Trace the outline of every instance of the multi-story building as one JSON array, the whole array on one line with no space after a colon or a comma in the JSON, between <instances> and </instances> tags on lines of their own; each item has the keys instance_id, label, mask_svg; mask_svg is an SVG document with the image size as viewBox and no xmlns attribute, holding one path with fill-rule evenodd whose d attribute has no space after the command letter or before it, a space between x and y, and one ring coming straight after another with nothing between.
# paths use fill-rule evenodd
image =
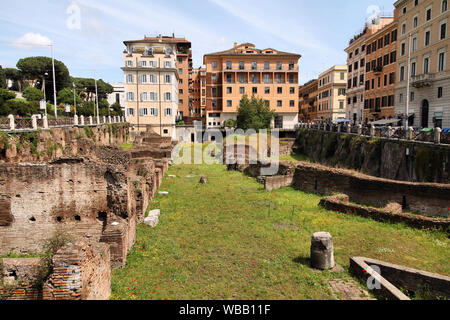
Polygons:
<instances>
[{"instance_id":1,"label":"multi-story building","mask_svg":"<svg viewBox=\"0 0 450 320\"><path fill-rule=\"evenodd\" d=\"M346 118L346 99L347 77L347 65L336 65L319 75L318 98L318 103L317 120L327 121L327 122Z\"/></svg>"},{"instance_id":2,"label":"multi-story building","mask_svg":"<svg viewBox=\"0 0 450 320\"><path fill-rule=\"evenodd\" d=\"M157 37L146 37L141 40L124 41L126 48L124 52L124 65L122 69L124 73L127 108L126 112L127 120L138 130L145 130L149 128L162 136L175 137L175 124L180 115L178 111L179 102L188 105L189 87L183 84L189 84L189 55L191 43L183 38L159 36ZM182 80L183 86L178 83Z\"/></svg>"},{"instance_id":3,"label":"multi-story building","mask_svg":"<svg viewBox=\"0 0 450 320\"><path fill-rule=\"evenodd\" d=\"M190 91L190 107L191 111L190 118L200 119L204 122L206 122L206 70L205 68L199 68L193 70L192 75L192 85Z\"/></svg>"},{"instance_id":4,"label":"multi-story building","mask_svg":"<svg viewBox=\"0 0 450 320\"><path fill-rule=\"evenodd\" d=\"M365 80L365 91L364 104L363 123L368 124L372 122L384 119L392 119L395 115L394 107L395 105L395 91L397 63L397 39L398 35L397 26L397 14L394 10L394 17L389 24L380 29L366 39L366 53Z\"/></svg>"},{"instance_id":5,"label":"multi-story building","mask_svg":"<svg viewBox=\"0 0 450 320\"><path fill-rule=\"evenodd\" d=\"M274 122L274 128L293 128L298 122L298 84L299 80L298 69L298 60L302 57L298 54L283 52L270 48L262 50L258 49L253 44L247 43L239 45L235 44L233 48L226 51L208 54L204 55L204 64L206 68L206 123L208 127L222 127L226 119L237 119L237 113L241 98L244 94L261 97L270 108L276 112L277 116Z\"/></svg>"},{"instance_id":6,"label":"multi-story building","mask_svg":"<svg viewBox=\"0 0 450 320\"><path fill-rule=\"evenodd\" d=\"M450 128L450 60L447 53L450 49L450 43L448 35L449 12L447 0L398 0L395 4L398 15L399 38L397 51L399 52L398 63L396 94L396 114L405 120L407 115L411 126L431 127L439 127ZM408 91L407 85L408 73L410 77L410 86ZM409 99L409 112L406 116L406 105ZM408 55L410 51L410 64L408 69Z\"/></svg>"},{"instance_id":7,"label":"multi-story building","mask_svg":"<svg viewBox=\"0 0 450 320\"><path fill-rule=\"evenodd\" d=\"M348 73L347 77L348 81L347 88L347 119L351 121L353 124L362 123L363 119L365 84L366 56L366 42L367 38L372 36L376 32L392 22L394 18L390 17L381 17L377 20L366 23L364 29L349 42L349 46L345 49L347 56Z\"/></svg>"},{"instance_id":8,"label":"multi-story building","mask_svg":"<svg viewBox=\"0 0 450 320\"><path fill-rule=\"evenodd\" d=\"M124 83L110 83L114 90L113 93L109 94L108 93L107 100L110 106L114 104L120 104L123 110L124 109L125 111L126 107L125 87Z\"/></svg>"},{"instance_id":9,"label":"multi-story building","mask_svg":"<svg viewBox=\"0 0 450 320\"><path fill-rule=\"evenodd\" d=\"M317 117L317 111L318 103L317 99L318 95L318 80L316 79L308 82L302 86L299 87L299 120L305 122L309 122L315 120Z\"/></svg>"}]
</instances>

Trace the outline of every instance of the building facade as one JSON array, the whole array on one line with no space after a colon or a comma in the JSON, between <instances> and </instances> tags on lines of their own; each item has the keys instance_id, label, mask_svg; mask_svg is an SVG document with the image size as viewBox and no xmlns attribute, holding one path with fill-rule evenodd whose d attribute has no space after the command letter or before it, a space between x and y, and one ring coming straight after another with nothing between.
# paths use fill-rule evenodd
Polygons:
<instances>
[{"instance_id":1,"label":"building facade","mask_svg":"<svg viewBox=\"0 0 450 320\"><path fill-rule=\"evenodd\" d=\"M318 98L318 103L317 120L325 121L327 122L346 118L346 99L347 77L347 65L336 65L319 75Z\"/></svg>"},{"instance_id":2,"label":"building facade","mask_svg":"<svg viewBox=\"0 0 450 320\"><path fill-rule=\"evenodd\" d=\"M258 49L252 43L246 43L239 45L235 44L233 48L226 51L208 54L204 56L204 64L206 68L206 124L208 128L214 128L223 127L225 121L229 119L236 119L241 98L245 94L262 98L269 107L276 112L277 116L273 124L274 128L292 129L298 122L298 87L299 77L298 62L301 56L293 53L282 52L271 48L262 50Z\"/></svg>"},{"instance_id":3,"label":"building facade","mask_svg":"<svg viewBox=\"0 0 450 320\"><path fill-rule=\"evenodd\" d=\"M124 66L123 66L127 107L126 112L127 121L131 123L136 130L150 130L162 136L175 138L175 122L180 119L179 103L183 102L184 110L188 110L189 94L189 55L191 43L183 38L168 37L159 35L158 37L146 37L141 40L124 41L126 48L124 52Z\"/></svg>"},{"instance_id":4,"label":"building facade","mask_svg":"<svg viewBox=\"0 0 450 320\"><path fill-rule=\"evenodd\" d=\"M397 52L399 52L398 63L396 94L396 106L395 111L397 116L405 120L407 115L411 126L450 128L450 62L448 58L448 53L450 49L450 43L448 33L449 13L447 0L401 0L394 3L398 14L398 21L399 35ZM407 96L407 87L408 73L410 77L409 93ZM408 116L406 110L407 100L409 100ZM410 51L410 64L408 69L408 55Z\"/></svg>"},{"instance_id":5,"label":"building facade","mask_svg":"<svg viewBox=\"0 0 450 320\"><path fill-rule=\"evenodd\" d=\"M190 117L194 118L197 120L201 119L204 124L206 121L206 69L204 68L193 69L192 76L192 83L190 91L190 103L191 113Z\"/></svg>"},{"instance_id":6,"label":"building facade","mask_svg":"<svg viewBox=\"0 0 450 320\"><path fill-rule=\"evenodd\" d=\"M364 104L363 123L368 124L372 122L384 119L392 119L395 115L395 94L397 61L397 40L398 36L397 23L397 15L395 10L394 17L391 23L382 28L366 39L365 93Z\"/></svg>"},{"instance_id":7,"label":"building facade","mask_svg":"<svg viewBox=\"0 0 450 320\"><path fill-rule=\"evenodd\" d=\"M124 83L111 83L111 85L114 89L113 93L109 94L108 95L107 100L110 106L114 105L115 104L120 104L120 105L125 112L126 106L126 100L125 87Z\"/></svg>"},{"instance_id":8,"label":"building facade","mask_svg":"<svg viewBox=\"0 0 450 320\"><path fill-rule=\"evenodd\" d=\"M349 42L349 46L345 49L347 56L348 75L347 76L348 81L347 88L347 119L351 121L351 123L356 124L362 123L363 121L365 94L366 55L366 41L375 33L394 21L393 17L381 17L376 21L367 22L364 29Z\"/></svg>"},{"instance_id":9,"label":"building facade","mask_svg":"<svg viewBox=\"0 0 450 320\"><path fill-rule=\"evenodd\" d=\"M299 87L299 122L309 122L313 121L317 118L317 114L318 100L317 101L318 93L318 80L316 79L310 81L302 86Z\"/></svg>"}]
</instances>

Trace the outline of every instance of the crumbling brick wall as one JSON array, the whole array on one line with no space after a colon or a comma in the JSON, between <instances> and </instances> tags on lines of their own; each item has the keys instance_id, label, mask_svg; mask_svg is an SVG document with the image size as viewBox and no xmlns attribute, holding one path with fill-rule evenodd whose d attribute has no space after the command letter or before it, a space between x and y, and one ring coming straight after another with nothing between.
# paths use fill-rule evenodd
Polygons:
<instances>
[{"instance_id":1,"label":"crumbling brick wall","mask_svg":"<svg viewBox=\"0 0 450 320\"><path fill-rule=\"evenodd\" d=\"M41 262L41 258L5 258L0 260L0 300L35 300L42 299L42 292L37 280L40 274Z\"/></svg>"},{"instance_id":2,"label":"crumbling brick wall","mask_svg":"<svg viewBox=\"0 0 450 320\"><path fill-rule=\"evenodd\" d=\"M108 300L111 292L110 285L111 280L110 269L110 259L109 246L103 243L89 244L83 242L79 242L74 244L69 244L57 252L52 260L53 271L43 288L43 300Z\"/></svg>"}]
</instances>

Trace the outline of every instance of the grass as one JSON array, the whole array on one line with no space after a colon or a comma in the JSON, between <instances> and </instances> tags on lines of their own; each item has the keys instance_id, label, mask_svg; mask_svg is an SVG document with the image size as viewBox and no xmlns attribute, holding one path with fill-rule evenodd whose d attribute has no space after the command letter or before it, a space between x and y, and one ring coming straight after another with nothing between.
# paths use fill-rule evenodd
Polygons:
<instances>
[{"instance_id":1,"label":"grass","mask_svg":"<svg viewBox=\"0 0 450 320\"><path fill-rule=\"evenodd\" d=\"M299 161L308 162L310 161L308 157L306 155L300 154L290 154L292 155L282 156L280 157L280 161L286 161L295 162Z\"/></svg>"},{"instance_id":2,"label":"grass","mask_svg":"<svg viewBox=\"0 0 450 320\"><path fill-rule=\"evenodd\" d=\"M126 151L130 150L130 148L131 150L134 144L131 142L126 142L128 143L124 143L119 146L121 148Z\"/></svg>"},{"instance_id":3,"label":"grass","mask_svg":"<svg viewBox=\"0 0 450 320\"><path fill-rule=\"evenodd\" d=\"M175 300L280 299L294 300L313 299L333 299L327 283L330 279L339 278L348 279L349 257L364 256L441 274L450 274L450 240L442 233L412 229L400 224L388 224L350 215L345 215L327 211L318 207L319 196L305 193L289 188L268 192L264 191L262 185L238 172L227 172L225 167L220 165L181 165L171 167L167 173L177 178L165 178L160 190L169 191L169 195L158 195L151 203L149 207L162 209L159 225L154 229L141 224L137 228L137 243L129 253L126 267L112 272L112 299L158 300L163 299ZM313 272L308 266L311 235L319 231L328 231L333 235L336 261L347 271L342 273ZM202 185L198 183L201 176L207 176L208 184Z\"/></svg>"}]
</instances>

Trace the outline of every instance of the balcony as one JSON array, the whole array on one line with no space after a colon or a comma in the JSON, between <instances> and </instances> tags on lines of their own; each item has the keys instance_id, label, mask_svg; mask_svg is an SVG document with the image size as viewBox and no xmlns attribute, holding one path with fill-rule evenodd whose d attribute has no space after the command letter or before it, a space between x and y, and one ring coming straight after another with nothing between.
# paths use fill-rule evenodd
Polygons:
<instances>
[{"instance_id":1,"label":"balcony","mask_svg":"<svg viewBox=\"0 0 450 320\"><path fill-rule=\"evenodd\" d=\"M376 66L373 70L374 74L380 74L383 70L383 66L380 65Z\"/></svg>"},{"instance_id":2,"label":"balcony","mask_svg":"<svg viewBox=\"0 0 450 320\"><path fill-rule=\"evenodd\" d=\"M433 74L427 73L429 74L424 74L413 76L412 76L411 80L411 84L414 88L418 88L427 87L431 86L432 84L435 79L435 74Z\"/></svg>"}]
</instances>

